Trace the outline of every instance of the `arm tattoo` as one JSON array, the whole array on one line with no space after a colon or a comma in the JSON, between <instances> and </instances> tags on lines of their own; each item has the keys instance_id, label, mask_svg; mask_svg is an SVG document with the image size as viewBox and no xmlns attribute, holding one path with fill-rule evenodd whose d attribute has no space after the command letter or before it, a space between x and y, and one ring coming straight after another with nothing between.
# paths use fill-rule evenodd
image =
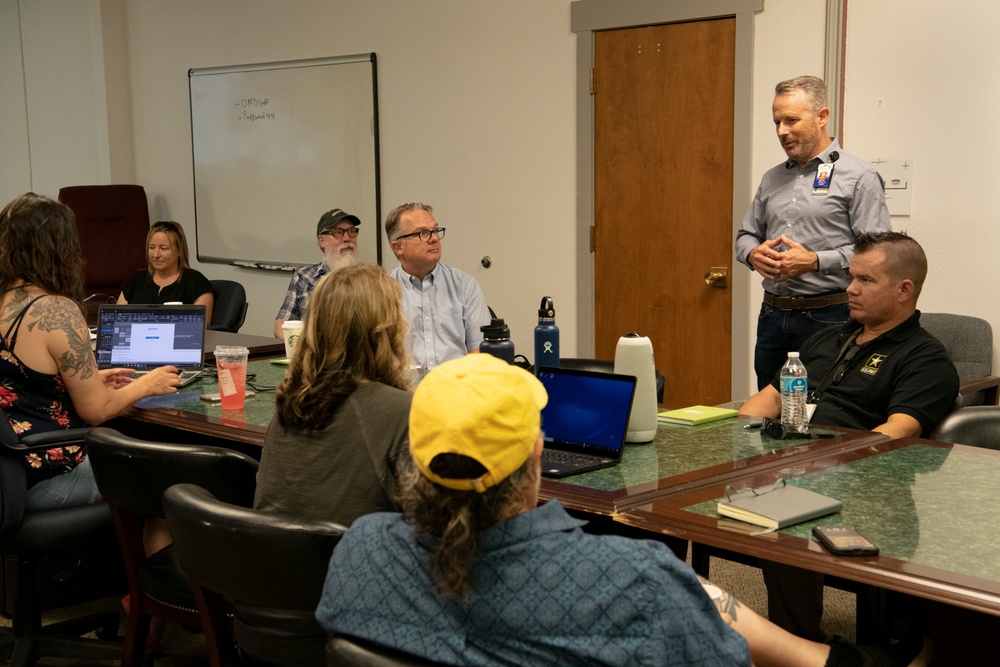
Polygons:
<instances>
[{"instance_id":1,"label":"arm tattoo","mask_svg":"<svg viewBox=\"0 0 1000 667\"><path fill-rule=\"evenodd\" d=\"M86 330L86 322L78 307L73 302L63 298L53 298L37 300L29 315L38 319L27 326L30 331L37 325L39 330L47 332L62 331L67 335L69 348L60 355L58 362L60 374L80 375L83 380L89 379L95 372L95 359L90 345L89 336L82 338L79 333L80 328Z\"/></svg>"},{"instance_id":2,"label":"arm tattoo","mask_svg":"<svg viewBox=\"0 0 1000 667\"><path fill-rule=\"evenodd\" d=\"M729 614L734 624L737 621L738 611L742 605L736 597L725 591L722 591L722 597L716 603L720 613Z\"/></svg>"},{"instance_id":3,"label":"arm tattoo","mask_svg":"<svg viewBox=\"0 0 1000 667\"><path fill-rule=\"evenodd\" d=\"M728 592L716 586L700 575L696 575L700 583L705 587L710 587L715 590L720 592L721 596L716 598L714 596L712 599L720 614L728 614L731 618L730 626L737 621L738 615L738 611L742 605L738 599Z\"/></svg>"}]
</instances>

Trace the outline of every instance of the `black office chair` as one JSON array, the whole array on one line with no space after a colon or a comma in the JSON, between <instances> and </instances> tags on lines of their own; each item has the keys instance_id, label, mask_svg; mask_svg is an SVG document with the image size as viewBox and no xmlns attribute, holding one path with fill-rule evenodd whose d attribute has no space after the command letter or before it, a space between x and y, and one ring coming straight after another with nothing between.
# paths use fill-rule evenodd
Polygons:
<instances>
[{"instance_id":1,"label":"black office chair","mask_svg":"<svg viewBox=\"0 0 1000 667\"><path fill-rule=\"evenodd\" d=\"M327 667L430 667L436 664L356 638L342 635L338 635L331 638L327 646Z\"/></svg>"},{"instance_id":2,"label":"black office chair","mask_svg":"<svg viewBox=\"0 0 1000 667\"><path fill-rule=\"evenodd\" d=\"M224 500L248 507L252 505L256 484L257 460L232 450L193 444L187 445L148 442L134 439L108 428L93 428L86 436L88 453L99 490L110 506L124 560L129 592L129 606L124 651L120 654L123 667L141 665L145 650L151 617L156 616L188 626L202 627L190 580L179 566L173 544L147 557L143 544L143 525L147 518L164 518L162 493L175 484L189 482L205 487Z\"/></svg>"},{"instance_id":3,"label":"black office chair","mask_svg":"<svg viewBox=\"0 0 1000 667\"><path fill-rule=\"evenodd\" d=\"M1000 406L968 406L956 410L946 417L930 437L934 440L1000 450Z\"/></svg>"},{"instance_id":4,"label":"black office chair","mask_svg":"<svg viewBox=\"0 0 1000 667\"><path fill-rule=\"evenodd\" d=\"M604 360L584 358L561 358L559 364L561 368L608 373L613 373L615 364L614 360ZM665 375L658 370L655 370L656 384L656 393L657 403L662 403L663 401L665 382Z\"/></svg>"},{"instance_id":5,"label":"black office chair","mask_svg":"<svg viewBox=\"0 0 1000 667\"><path fill-rule=\"evenodd\" d=\"M238 282L227 280L210 280L216 292L216 298L213 310L212 322L208 328L212 330L225 331L237 334L245 321L248 306L245 288Z\"/></svg>"},{"instance_id":6,"label":"black office chair","mask_svg":"<svg viewBox=\"0 0 1000 667\"><path fill-rule=\"evenodd\" d=\"M82 444L85 428L26 436L19 441L6 416L0 411L0 554L14 570L7 583L13 587L10 629L0 630L0 662L9 660L11 667L33 666L40 657L68 657L92 660L114 660L120 658L122 643L85 638L81 635L97 630L99 638L112 638L117 635L119 616L117 611L104 612L42 626L39 563L55 550L67 550L71 555L75 547L94 540L114 540L111 519L106 502L55 510L30 512L25 509L27 486L24 453L77 443ZM106 595L111 591L100 591L89 597L93 600ZM84 600L72 599L65 602L72 604Z\"/></svg>"},{"instance_id":7,"label":"black office chair","mask_svg":"<svg viewBox=\"0 0 1000 667\"><path fill-rule=\"evenodd\" d=\"M253 510L221 501L204 488L190 483L169 487L164 496L164 508L178 561L191 580L206 634L212 636L219 653L209 657L214 667L234 662L235 657L248 664L324 665L327 635L313 616L320 599L331 554L347 528L331 521L308 520L288 514ZM226 617L226 601L232 601L234 616L232 625Z\"/></svg>"}]
</instances>

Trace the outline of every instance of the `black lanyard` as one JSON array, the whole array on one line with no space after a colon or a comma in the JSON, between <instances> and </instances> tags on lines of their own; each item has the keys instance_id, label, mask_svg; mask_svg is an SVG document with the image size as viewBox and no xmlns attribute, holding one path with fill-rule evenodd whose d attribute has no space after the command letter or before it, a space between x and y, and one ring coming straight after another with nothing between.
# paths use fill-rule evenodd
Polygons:
<instances>
[{"instance_id":1,"label":"black lanyard","mask_svg":"<svg viewBox=\"0 0 1000 667\"><path fill-rule=\"evenodd\" d=\"M855 345L855 341L862 331L863 326L854 332L848 339L842 347L834 363L815 390L811 391L809 403L817 403L823 393L831 384L838 385L845 375L851 362L861 348L861 345Z\"/></svg>"}]
</instances>

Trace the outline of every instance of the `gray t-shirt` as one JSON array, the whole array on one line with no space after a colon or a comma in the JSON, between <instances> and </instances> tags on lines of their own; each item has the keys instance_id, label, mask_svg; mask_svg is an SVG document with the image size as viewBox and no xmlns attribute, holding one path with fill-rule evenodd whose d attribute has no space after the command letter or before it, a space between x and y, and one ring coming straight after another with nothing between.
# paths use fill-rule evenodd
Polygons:
<instances>
[{"instance_id":1,"label":"gray t-shirt","mask_svg":"<svg viewBox=\"0 0 1000 667\"><path fill-rule=\"evenodd\" d=\"M358 516L379 511L399 511L394 502L398 466L408 464L408 418L412 393L375 382L361 384L337 410L331 423L323 430L307 431L283 428L275 415L268 428L261 459L254 505L255 509L287 512L305 518L331 520L349 526Z\"/></svg>"}]
</instances>

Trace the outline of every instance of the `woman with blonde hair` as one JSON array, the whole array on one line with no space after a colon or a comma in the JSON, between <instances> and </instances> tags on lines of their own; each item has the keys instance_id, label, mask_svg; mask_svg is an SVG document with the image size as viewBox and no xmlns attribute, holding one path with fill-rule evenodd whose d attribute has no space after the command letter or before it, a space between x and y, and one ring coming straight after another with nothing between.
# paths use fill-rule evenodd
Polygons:
<instances>
[{"instance_id":1,"label":"woman with blonde hair","mask_svg":"<svg viewBox=\"0 0 1000 667\"><path fill-rule=\"evenodd\" d=\"M401 288L380 267L364 264L343 267L322 278L311 295L303 333L293 355L286 378L277 390L276 411L265 437L254 508L284 511L306 517L331 520L347 525L361 515L377 511L395 511L396 479L400 462L407 460L407 422L411 399L406 348L407 325L400 306Z\"/></svg>"},{"instance_id":2,"label":"woman with blonde hair","mask_svg":"<svg viewBox=\"0 0 1000 667\"><path fill-rule=\"evenodd\" d=\"M175 367L161 367L133 381L131 369L98 370L82 306L83 263L74 213L64 204L30 192L15 198L0 213L0 319L4 324L0 346L0 407L18 436L99 424L118 415L141 398L175 392L179 381ZM98 493L83 447L67 446L27 455L28 509L39 510L93 503Z\"/></svg>"},{"instance_id":3,"label":"woman with blonde hair","mask_svg":"<svg viewBox=\"0 0 1000 667\"><path fill-rule=\"evenodd\" d=\"M157 304L176 302L206 306L206 322L211 323L215 292L211 282L200 272L190 267L188 246L183 228L179 223L171 221L160 221L152 225L147 235L147 268L136 271L123 285L118 303Z\"/></svg>"}]
</instances>

